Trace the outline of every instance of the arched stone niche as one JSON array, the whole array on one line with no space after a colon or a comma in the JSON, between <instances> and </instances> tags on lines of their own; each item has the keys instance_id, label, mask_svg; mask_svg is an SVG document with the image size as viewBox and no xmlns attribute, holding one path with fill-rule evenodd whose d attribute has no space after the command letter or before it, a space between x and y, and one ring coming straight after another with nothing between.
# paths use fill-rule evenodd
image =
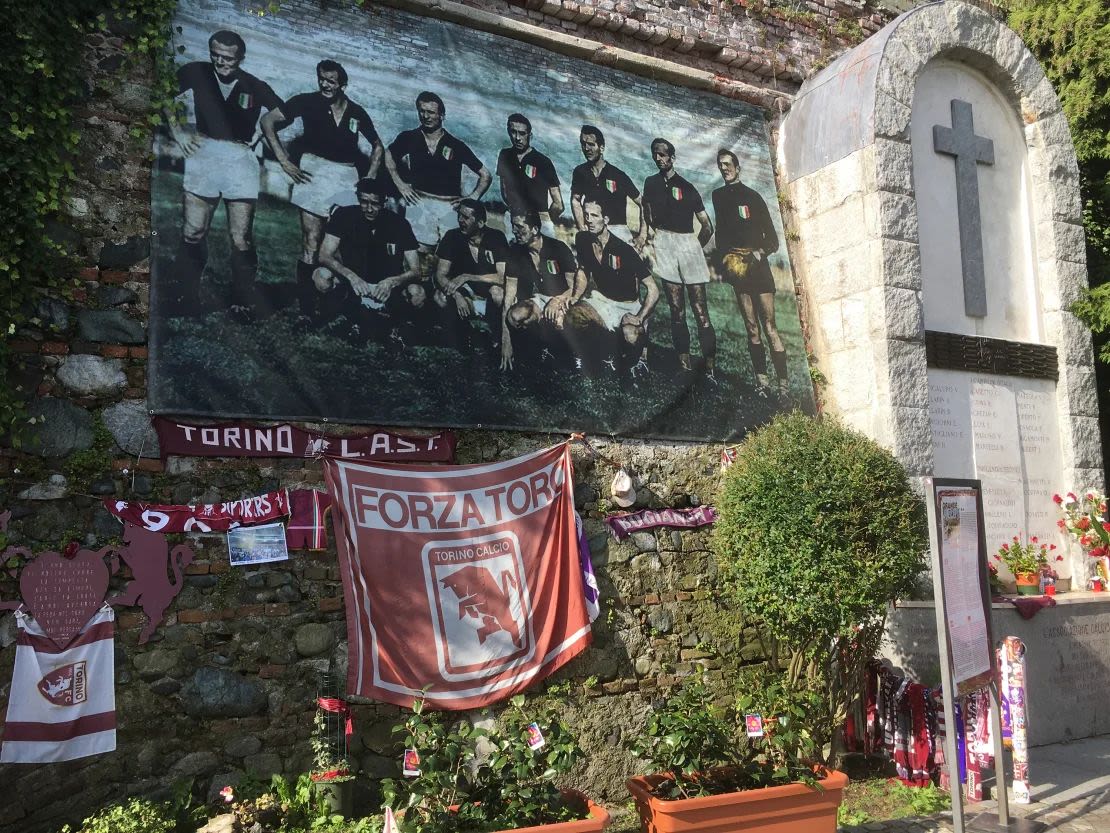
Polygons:
<instances>
[{"instance_id":1,"label":"arched stone niche","mask_svg":"<svg viewBox=\"0 0 1110 833\"><path fill-rule=\"evenodd\" d=\"M913 476L980 477L988 492L988 547L1004 529L1054 534L1055 509L1045 498L1062 489L1103 487L1091 342L1087 329L1066 309L1087 285L1077 166L1067 121L1039 63L1015 33L978 8L959 2L939 2L910 10L805 83L780 129L780 167L798 238L792 258L807 302L810 343L827 382L823 396L827 409L892 449ZM953 152L957 133L964 161L962 178ZM954 119L971 120L963 131Z\"/></svg>"}]
</instances>

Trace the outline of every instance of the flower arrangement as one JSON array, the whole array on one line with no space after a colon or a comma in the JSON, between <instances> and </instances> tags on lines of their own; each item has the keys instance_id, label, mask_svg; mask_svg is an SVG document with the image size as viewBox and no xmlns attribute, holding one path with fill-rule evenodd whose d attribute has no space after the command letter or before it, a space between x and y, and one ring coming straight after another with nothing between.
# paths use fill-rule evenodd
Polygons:
<instances>
[{"instance_id":1,"label":"flower arrangement","mask_svg":"<svg viewBox=\"0 0 1110 833\"><path fill-rule=\"evenodd\" d=\"M1091 558L1100 558L1110 554L1110 522L1106 520L1107 508L1107 496L1088 492L1081 499L1069 491L1066 496L1054 495L1053 500L1060 508L1064 516L1057 523L1060 529L1070 534Z\"/></svg>"},{"instance_id":2,"label":"flower arrangement","mask_svg":"<svg viewBox=\"0 0 1110 833\"><path fill-rule=\"evenodd\" d=\"M1056 549L1056 544L1047 544L1040 542L1037 536L1031 536L1028 541L1023 543L1019 535L1014 535L1010 543L1004 543L993 557L995 561L1004 565L1016 577L1023 574L1032 574L1053 572L1049 560L1063 561L1062 555L1051 555Z\"/></svg>"}]
</instances>

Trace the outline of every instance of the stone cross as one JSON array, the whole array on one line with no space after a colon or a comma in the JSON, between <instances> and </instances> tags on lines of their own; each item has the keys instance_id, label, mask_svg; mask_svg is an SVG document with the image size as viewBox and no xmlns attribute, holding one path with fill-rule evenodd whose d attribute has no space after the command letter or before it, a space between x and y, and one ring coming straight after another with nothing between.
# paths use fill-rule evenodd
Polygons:
<instances>
[{"instance_id":1,"label":"stone cross","mask_svg":"<svg viewBox=\"0 0 1110 833\"><path fill-rule=\"evenodd\" d=\"M955 98L951 102L951 128L940 125L932 126L935 152L954 156L956 168L956 188L965 309L966 315L974 317L985 317L987 313L986 290L977 169L978 163L994 165L993 141L974 134L972 104Z\"/></svg>"}]
</instances>

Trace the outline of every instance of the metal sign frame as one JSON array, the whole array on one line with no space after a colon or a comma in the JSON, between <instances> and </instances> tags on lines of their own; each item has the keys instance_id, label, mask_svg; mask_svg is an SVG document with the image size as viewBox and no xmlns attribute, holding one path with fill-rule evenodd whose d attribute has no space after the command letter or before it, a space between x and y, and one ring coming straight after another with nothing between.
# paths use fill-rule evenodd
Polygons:
<instances>
[{"instance_id":1,"label":"metal sign frame","mask_svg":"<svg viewBox=\"0 0 1110 833\"><path fill-rule=\"evenodd\" d=\"M942 556L943 522L939 508L939 495L944 490L963 489L975 491L978 531L978 554L980 593L986 626L987 649L990 663L990 679L988 685L992 706L991 713L995 760L995 789L998 811L998 824L1003 830L1009 826L1009 817L1001 727L1001 702L998 680L997 660L991 626L991 609L981 481L974 479L937 478L924 478L929 534L944 712L947 730L945 737L945 759L949 772L949 785L952 803L954 833L964 833L964 808L957 753L954 674L951 660L952 648L947 616Z\"/></svg>"}]
</instances>

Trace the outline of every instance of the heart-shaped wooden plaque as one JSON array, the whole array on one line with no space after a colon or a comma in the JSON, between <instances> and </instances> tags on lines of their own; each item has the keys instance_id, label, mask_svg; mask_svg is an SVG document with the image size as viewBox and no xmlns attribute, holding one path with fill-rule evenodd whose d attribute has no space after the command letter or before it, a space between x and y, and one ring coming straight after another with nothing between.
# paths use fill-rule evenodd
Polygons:
<instances>
[{"instance_id":1,"label":"heart-shaped wooden plaque","mask_svg":"<svg viewBox=\"0 0 1110 833\"><path fill-rule=\"evenodd\" d=\"M20 589L22 598L35 620L51 640L61 648L66 647L101 607L109 585L109 571L101 552L82 549L70 560L55 552L42 552L23 568L20 578Z\"/></svg>"}]
</instances>

